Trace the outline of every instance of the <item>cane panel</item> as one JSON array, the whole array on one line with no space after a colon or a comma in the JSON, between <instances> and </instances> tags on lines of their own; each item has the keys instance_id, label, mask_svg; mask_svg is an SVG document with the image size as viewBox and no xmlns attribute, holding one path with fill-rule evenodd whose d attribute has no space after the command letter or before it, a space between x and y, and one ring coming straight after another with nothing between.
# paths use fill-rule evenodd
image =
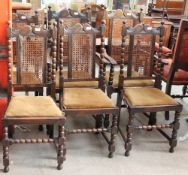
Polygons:
<instances>
[{"instance_id":1,"label":"cane panel","mask_svg":"<svg viewBox=\"0 0 188 175\"><path fill-rule=\"evenodd\" d=\"M93 75L92 76L93 61L94 45L93 40L94 42L93 34L82 34L78 33L80 34L72 34L72 39L71 52L72 70L71 68L72 74L72 79L92 79Z\"/></svg>"},{"instance_id":2,"label":"cane panel","mask_svg":"<svg viewBox=\"0 0 188 175\"><path fill-rule=\"evenodd\" d=\"M136 72L139 74L135 74L139 77L151 77L152 70L153 68L152 64L153 60L153 57L150 56L153 54L153 48L154 50L153 43L153 35L151 34L145 34L147 35L140 34L136 34L135 36L134 34L133 48L130 54L132 55L131 58L131 60L129 60L131 63L131 72ZM134 76L135 78L135 75Z\"/></svg>"},{"instance_id":3,"label":"cane panel","mask_svg":"<svg viewBox=\"0 0 188 175\"><path fill-rule=\"evenodd\" d=\"M18 74L20 84L29 84L27 85L36 84L42 84L46 81L42 78L46 75L43 75L44 69L43 71L45 64L44 66L45 50L45 42L44 37L34 36L29 36L31 37L25 36L19 36L20 46L20 64Z\"/></svg>"},{"instance_id":4,"label":"cane panel","mask_svg":"<svg viewBox=\"0 0 188 175\"><path fill-rule=\"evenodd\" d=\"M68 17L66 18L62 18L64 26L67 28L74 26L76 24L81 22L81 19L80 18ZM68 35L64 35L63 42L63 58L64 62L66 62L67 64L68 60Z\"/></svg>"}]
</instances>

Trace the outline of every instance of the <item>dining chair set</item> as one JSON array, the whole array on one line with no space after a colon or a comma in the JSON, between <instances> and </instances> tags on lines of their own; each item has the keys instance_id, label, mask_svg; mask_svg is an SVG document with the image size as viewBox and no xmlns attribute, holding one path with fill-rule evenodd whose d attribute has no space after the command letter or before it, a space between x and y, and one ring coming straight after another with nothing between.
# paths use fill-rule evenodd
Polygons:
<instances>
[{"instance_id":1,"label":"dining chair set","mask_svg":"<svg viewBox=\"0 0 188 175\"><path fill-rule=\"evenodd\" d=\"M180 125L179 120L183 106L171 97L162 91L163 70L168 63L162 57L164 26L162 21L160 26L155 28L145 24L135 22L135 18L127 17L120 12L109 21L110 25L108 39L110 45L105 46L106 28L106 23L103 19L101 23L97 28L92 27L91 24L85 21L82 24L80 19L73 20L70 11L61 11L57 14L56 19L48 28L38 25L25 25L24 27L14 30L10 22L7 31L8 78L9 87L8 90L8 99L9 103L3 119L3 156L4 172L8 172L10 163L9 156L9 146L13 144L48 143L55 143L57 150L57 170L63 169L63 163L66 158L66 150L65 141L69 134L94 133L102 135L108 144L108 157L112 158L115 151L115 139L118 133L123 137L125 149L125 156L129 156L132 148L132 137L134 129L144 129L148 130L157 129L169 142L170 147L169 152L173 152L177 144L177 133ZM17 139L12 126L15 125L46 125L48 137L43 138L21 139ZM188 26L188 20L181 20L181 29L179 35L181 44L176 44L173 60L177 60L182 69L186 66L182 62L186 60L184 54L186 46ZM71 129L65 124L70 117L79 117L83 122L88 114L94 121L94 127L76 128ZM173 121L160 124L157 123L157 112L168 112L173 110ZM15 70L13 74L12 45L12 37L16 37L16 57ZM148 124L135 125L135 116L143 117L143 115L149 118ZM35 92L36 96L14 96L15 91ZM169 137L163 130L169 128L173 131ZM117 93L116 105L111 97L113 93ZM158 51L155 46L157 37L160 38ZM127 108L128 115L120 112L122 108ZM121 118L128 118L128 123L122 123ZM96 39L100 38L100 45L96 47ZM56 124L58 127L58 135L54 132ZM126 133L119 125L126 127ZM43 88L46 87L46 96Z\"/></svg>"}]
</instances>

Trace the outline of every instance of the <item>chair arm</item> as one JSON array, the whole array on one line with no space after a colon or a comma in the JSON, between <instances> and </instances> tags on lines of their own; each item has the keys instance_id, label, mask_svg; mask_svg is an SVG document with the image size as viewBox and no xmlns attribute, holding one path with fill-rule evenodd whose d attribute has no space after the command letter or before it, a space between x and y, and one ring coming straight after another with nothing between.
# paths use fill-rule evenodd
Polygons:
<instances>
[{"instance_id":1,"label":"chair arm","mask_svg":"<svg viewBox=\"0 0 188 175\"><path fill-rule=\"evenodd\" d=\"M101 58L100 53L96 52L95 54L97 61L98 64L101 60ZM102 61L103 63L108 65L109 64L110 64L108 60L105 58L103 58Z\"/></svg>"},{"instance_id":2,"label":"chair arm","mask_svg":"<svg viewBox=\"0 0 188 175\"><path fill-rule=\"evenodd\" d=\"M168 65L169 64L168 61L166 61L164 57L162 57L161 62L162 65L165 66L163 65ZM154 61L157 61L158 60L158 56L156 55L154 55Z\"/></svg>"},{"instance_id":3,"label":"chair arm","mask_svg":"<svg viewBox=\"0 0 188 175\"><path fill-rule=\"evenodd\" d=\"M172 57L172 50L164 46L162 46L162 54L166 57ZM155 43L155 49L158 53L159 51L159 44L157 43Z\"/></svg>"},{"instance_id":4,"label":"chair arm","mask_svg":"<svg viewBox=\"0 0 188 175\"><path fill-rule=\"evenodd\" d=\"M109 64L116 65L117 65L117 63L112 57L108 55L106 51L105 52L104 57L111 63Z\"/></svg>"}]
</instances>

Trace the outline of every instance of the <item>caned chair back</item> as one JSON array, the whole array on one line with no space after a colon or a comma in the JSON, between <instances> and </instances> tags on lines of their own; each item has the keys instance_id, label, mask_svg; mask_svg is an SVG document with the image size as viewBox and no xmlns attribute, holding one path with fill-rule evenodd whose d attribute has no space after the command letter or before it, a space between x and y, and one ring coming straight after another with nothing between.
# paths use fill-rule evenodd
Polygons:
<instances>
[{"instance_id":1,"label":"caned chair back","mask_svg":"<svg viewBox=\"0 0 188 175\"><path fill-rule=\"evenodd\" d=\"M154 56L155 44L156 36L160 34L160 28L153 28L149 26L145 25L141 23L132 28L127 29L126 27L125 30L125 35L129 37L128 57L127 74L127 78L152 78L152 76L154 65Z\"/></svg>"},{"instance_id":2,"label":"caned chair back","mask_svg":"<svg viewBox=\"0 0 188 175\"><path fill-rule=\"evenodd\" d=\"M84 25L76 24L73 28L69 29L68 33L69 41L68 39L69 50L68 54L69 58L68 69L68 78L73 79L93 79L95 76L95 48L96 36L96 32L91 26L86 24Z\"/></svg>"},{"instance_id":3,"label":"caned chair back","mask_svg":"<svg viewBox=\"0 0 188 175\"><path fill-rule=\"evenodd\" d=\"M28 33L24 32L26 33L19 34L17 42L18 42L18 48L19 52L17 52L17 73L16 77L18 86L19 85L34 86L45 86L45 85L47 81L46 79L47 75L46 64L47 66L47 34L49 33L41 28L37 27L30 28L32 27L27 27L31 29L27 31L29 32Z\"/></svg>"},{"instance_id":4,"label":"caned chair back","mask_svg":"<svg viewBox=\"0 0 188 175\"><path fill-rule=\"evenodd\" d=\"M61 21L66 29L67 28L68 28L73 26L78 23L81 23L82 18L81 18L80 14L76 11L65 9L64 9L59 12L58 11L57 18L57 27L58 31L57 36L57 43L61 42L60 41L60 37L59 36L61 32L60 30L65 30L64 29L64 28L62 29L60 26ZM63 43L64 49L64 62L68 62L68 35L64 35L64 39ZM57 48L58 50L57 52L58 56L57 54L57 58L59 61L59 56L60 50L59 52L59 47Z\"/></svg>"},{"instance_id":5,"label":"caned chair back","mask_svg":"<svg viewBox=\"0 0 188 175\"><path fill-rule=\"evenodd\" d=\"M121 33L123 24L123 22L125 22L127 27L133 27L134 25L134 20L132 16L126 16L124 15L122 10L116 10L115 14L111 18L109 24L110 22L109 37L109 52L110 56L116 60L116 61L120 62L121 60L121 49L122 37ZM128 46L128 43L125 44ZM127 55L126 53L125 55Z\"/></svg>"}]
</instances>

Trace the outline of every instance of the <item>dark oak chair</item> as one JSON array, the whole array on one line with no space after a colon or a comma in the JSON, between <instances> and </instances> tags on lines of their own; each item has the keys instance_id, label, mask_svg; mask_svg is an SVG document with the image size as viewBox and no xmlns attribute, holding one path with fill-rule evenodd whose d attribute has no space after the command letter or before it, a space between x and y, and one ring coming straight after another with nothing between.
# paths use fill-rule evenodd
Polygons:
<instances>
[{"instance_id":1,"label":"dark oak chair","mask_svg":"<svg viewBox=\"0 0 188 175\"><path fill-rule=\"evenodd\" d=\"M17 74L18 82L17 86L23 86L29 90L32 90L33 88L49 86L51 90L50 96L13 96L12 93L13 88L12 77L11 63L12 59L11 36L11 30L9 27L8 34L8 81L9 85L8 90L8 106L2 120L3 124L3 158L4 172L9 172L9 146L12 144L47 143L52 143L56 142L57 146L57 160L58 164L57 169L62 169L62 165L64 160L65 152L64 139L65 141L64 130L65 119L64 115L54 101L55 93L55 71L56 51L56 47L54 44L52 48L53 49L52 60L53 65L51 74L52 74L50 81L47 76L46 61L46 57L47 53L45 52L47 45L47 31L41 30L34 28L23 35L19 35L18 39L20 52L20 56L18 60L19 68L18 66ZM24 124L34 125L45 124L57 124L59 127L58 135L57 139L53 138L21 139L17 139L9 138L8 132L10 128L9 126L16 125L22 125Z\"/></svg>"},{"instance_id":2,"label":"dark oak chair","mask_svg":"<svg viewBox=\"0 0 188 175\"><path fill-rule=\"evenodd\" d=\"M62 24L59 24L63 22L64 26L63 30L71 27L78 23L82 23L84 19L84 16L79 13L79 12L68 9L63 9L57 13L56 21L57 23L57 60L59 63L59 59L60 49L59 51L60 36L59 38L62 29L60 25ZM68 35L65 35L64 38L64 62L68 62Z\"/></svg>"},{"instance_id":3,"label":"dark oak chair","mask_svg":"<svg viewBox=\"0 0 188 175\"><path fill-rule=\"evenodd\" d=\"M69 52L70 48L69 41L69 36L68 31L77 26L81 25L82 24L78 23L71 27L65 29L64 23L63 21L59 21L59 29L57 29L55 24L53 31L54 32L57 30L58 34L58 37L57 46L59 54L58 56L59 58L59 64L58 69L56 73L56 92L59 92L61 88L60 89L59 79L60 71L59 73L60 67L60 63L62 59L63 61L64 66L66 63L66 69L64 69L64 78L68 78L69 76L69 72L71 68L72 61L69 55L71 54ZM79 81L70 82L66 82L64 83L64 87L93 87L97 88L98 86L98 81L81 81L77 80ZM96 59L94 60L95 64L98 64L99 54L94 53L94 55L93 55ZM86 23L83 25L89 27L87 28L92 28L93 32L94 30L96 34L98 31L91 27L89 24ZM97 67L93 67L93 71L95 72L95 68ZM53 36L55 37L56 34L54 33ZM97 77L97 75L94 75L94 77ZM94 48L93 52L96 51Z\"/></svg>"},{"instance_id":4,"label":"dark oak chair","mask_svg":"<svg viewBox=\"0 0 188 175\"><path fill-rule=\"evenodd\" d=\"M68 32L69 38L68 42L69 46L69 56L68 54L70 60L68 64L68 77L64 77L63 64L63 52L61 52L60 67L60 88L63 90L60 94L60 102L62 109L65 113L67 120L71 116L75 117L80 116L93 115L95 119L104 115L104 114L108 114L112 115L112 127L105 128L102 126L94 128L84 129L79 129L67 130L67 134L86 133L99 132L103 135L109 146L109 157L112 157L115 150L115 136L117 132L117 120L118 108L113 104L111 100L104 92L105 89L104 78L103 60L104 56L104 40L103 36L101 42L102 44L101 49L101 53L99 59L99 78L95 78L95 52L96 32L90 25L86 24L78 24L71 28ZM96 88L90 87L64 87L65 83L69 83L85 82L92 83L96 81L98 85ZM110 139L106 136L105 131L110 131L111 135ZM61 48L63 43L63 35L61 35Z\"/></svg>"},{"instance_id":5,"label":"dark oak chair","mask_svg":"<svg viewBox=\"0 0 188 175\"><path fill-rule=\"evenodd\" d=\"M121 99L127 107L127 109L129 114L128 119L126 138L119 125L119 130L125 142L125 156L129 156L132 145L132 135L134 129L158 129L162 135L166 137L169 141L170 147L170 152L174 152L174 148L177 144L177 132L179 128L179 121L180 113L182 110L182 105L177 102L171 97L166 94L160 90L161 86L161 76L163 69L164 64L161 60L161 53L159 53L159 57L156 63L157 67L157 75L155 76L153 75L154 63L154 59L153 54L155 46L155 40L157 35L160 35L160 52L162 49L162 36L164 31L163 26L156 28L151 28L143 24L139 24L134 27L129 29L125 27L123 28L122 51L122 60L119 81L120 94L119 95L119 106L121 109ZM174 121L169 124L158 124L146 125L144 124L139 126L134 124L135 114L150 113L149 118L152 117L153 112L155 114L161 111L175 111ZM124 87L124 83L129 79L133 79L137 80L144 79L150 79L154 81L153 87ZM127 77L124 76L124 61L125 47L126 37L129 37L128 60ZM172 137L168 136L161 128L172 128ZM133 76L133 71L138 72L137 76ZM120 124L120 118L118 122Z\"/></svg>"},{"instance_id":6,"label":"dark oak chair","mask_svg":"<svg viewBox=\"0 0 188 175\"><path fill-rule=\"evenodd\" d=\"M111 36L111 40L109 44L110 48L111 48L109 54L112 58L114 58L117 63L119 63L119 67L120 67L121 59L121 32L116 32L118 31L122 31L123 24L127 27L125 28L133 27L138 20L138 18L129 16L127 17L123 17L119 16L121 17L114 17L114 19L112 18ZM120 71L114 71L114 69L115 65L117 64L111 61L111 65L110 72L106 77L106 81L108 82L107 89L108 96L110 96L110 98L113 93L118 93L119 91L118 83L119 81L119 75ZM149 86L153 86L153 81L145 79L139 80L134 80L128 79L124 85L126 87L136 87ZM129 39L127 36L125 44L125 55L124 62L125 68L128 63L128 51L129 43ZM135 71L133 72L134 76L137 76L137 72ZM125 69L125 75L125 77L127 72ZM151 28L153 27L149 26L147 27L151 27Z\"/></svg>"}]
</instances>

